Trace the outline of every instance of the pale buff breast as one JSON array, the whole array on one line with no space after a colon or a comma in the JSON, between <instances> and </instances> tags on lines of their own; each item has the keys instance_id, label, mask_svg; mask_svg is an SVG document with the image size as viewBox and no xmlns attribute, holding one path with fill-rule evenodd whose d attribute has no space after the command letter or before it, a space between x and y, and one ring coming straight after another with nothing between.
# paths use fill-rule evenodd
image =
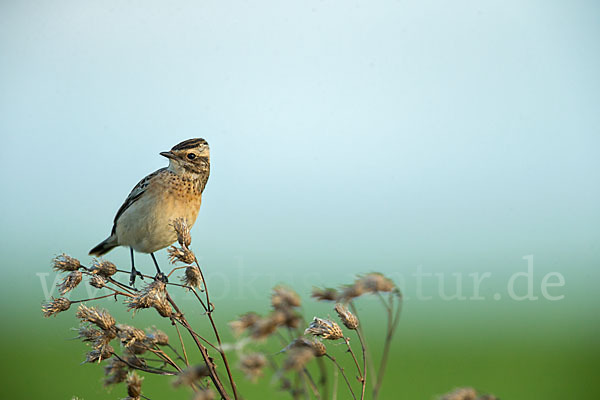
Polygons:
<instances>
[{"instance_id":1,"label":"pale buff breast","mask_svg":"<svg viewBox=\"0 0 600 400\"><path fill-rule=\"evenodd\" d=\"M172 174L166 174L150 184L144 194L123 213L117 221L116 230L119 245L128 246L139 252L151 253L171 245L177 239L175 231L171 225L173 220L177 218L185 218L189 226L193 226L198 214L201 203L201 196L192 181L182 179Z\"/></svg>"}]
</instances>

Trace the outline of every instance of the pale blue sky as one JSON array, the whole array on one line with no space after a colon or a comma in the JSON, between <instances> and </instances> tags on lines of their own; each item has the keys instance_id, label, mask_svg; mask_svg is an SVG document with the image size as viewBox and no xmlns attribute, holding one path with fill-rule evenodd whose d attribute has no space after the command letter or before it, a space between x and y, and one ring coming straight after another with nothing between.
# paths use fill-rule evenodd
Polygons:
<instances>
[{"instance_id":1,"label":"pale blue sky","mask_svg":"<svg viewBox=\"0 0 600 400\"><path fill-rule=\"evenodd\" d=\"M80 257L109 233L113 216L132 186L144 175L167 163L158 153L189 137L204 137L211 143L213 168L194 235L195 244L209 263L231 273L236 256L250 268L263 270L276 277L289 270L357 272L367 270L396 271L421 264L434 270L453 269L522 268L521 256L534 253L549 270L567 271L575 267L589 268L598 264L600 137L600 6L594 1L387 1L377 2L337 1L269 2L195 1L173 2L147 1L3 1L0 7L0 121L3 187L1 247L5 261L16 263L15 253L31 253L26 272L45 271L51 256L64 250ZM128 260L123 248L110 254L114 260Z\"/></svg>"}]
</instances>

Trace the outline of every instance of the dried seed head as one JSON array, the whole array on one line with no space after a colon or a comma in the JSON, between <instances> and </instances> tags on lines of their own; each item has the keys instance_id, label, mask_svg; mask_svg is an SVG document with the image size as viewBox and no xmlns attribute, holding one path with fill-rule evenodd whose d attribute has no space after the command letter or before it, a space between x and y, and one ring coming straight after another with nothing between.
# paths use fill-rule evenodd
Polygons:
<instances>
[{"instance_id":1,"label":"dried seed head","mask_svg":"<svg viewBox=\"0 0 600 400\"><path fill-rule=\"evenodd\" d=\"M129 396L133 398L140 398L141 394L141 389L143 378L137 375L135 371L131 371L127 376L127 391Z\"/></svg>"},{"instance_id":2,"label":"dried seed head","mask_svg":"<svg viewBox=\"0 0 600 400\"><path fill-rule=\"evenodd\" d=\"M68 292L77 287L82 280L82 272L78 271L73 271L66 276L61 283L58 284L59 291L61 295L65 295Z\"/></svg>"},{"instance_id":3,"label":"dried seed head","mask_svg":"<svg viewBox=\"0 0 600 400\"><path fill-rule=\"evenodd\" d=\"M273 306L276 310L284 310L295 307L299 307L301 305L301 301L299 296L296 292L291 289L280 285L273 288L273 293L271 297L271 302Z\"/></svg>"},{"instance_id":4,"label":"dried seed head","mask_svg":"<svg viewBox=\"0 0 600 400\"><path fill-rule=\"evenodd\" d=\"M315 339L311 342L314 353L316 357L320 357L324 356L327 352L326 347L322 342L316 339Z\"/></svg>"},{"instance_id":5,"label":"dried seed head","mask_svg":"<svg viewBox=\"0 0 600 400\"><path fill-rule=\"evenodd\" d=\"M105 386L107 386L123 382L127 379L127 365L122 361L115 358L111 358L105 366L104 371L106 377L104 381Z\"/></svg>"},{"instance_id":6,"label":"dried seed head","mask_svg":"<svg viewBox=\"0 0 600 400\"><path fill-rule=\"evenodd\" d=\"M260 319L261 317L257 314L253 312L249 312L242 315L236 320L229 322L230 327L236 336L238 336L245 332L248 328L252 328Z\"/></svg>"},{"instance_id":7,"label":"dried seed head","mask_svg":"<svg viewBox=\"0 0 600 400\"><path fill-rule=\"evenodd\" d=\"M268 317L260 318L253 326L251 335L253 339L258 340L264 340L276 331L278 326L281 324L281 320L277 318L279 314L272 314Z\"/></svg>"},{"instance_id":8,"label":"dried seed head","mask_svg":"<svg viewBox=\"0 0 600 400\"><path fill-rule=\"evenodd\" d=\"M69 272L78 270L81 266L80 262L76 259L68 255L63 253L53 259L53 270L60 272Z\"/></svg>"},{"instance_id":9,"label":"dried seed head","mask_svg":"<svg viewBox=\"0 0 600 400\"><path fill-rule=\"evenodd\" d=\"M117 268L112 262L104 260L100 260L94 259L93 261L91 273L99 275L105 278L109 278L117 272Z\"/></svg>"},{"instance_id":10,"label":"dried seed head","mask_svg":"<svg viewBox=\"0 0 600 400\"><path fill-rule=\"evenodd\" d=\"M347 285L343 287L340 294L338 298L339 300L348 301L360 296L366 293L366 292L363 286L355 283L351 285Z\"/></svg>"},{"instance_id":11,"label":"dried seed head","mask_svg":"<svg viewBox=\"0 0 600 400\"><path fill-rule=\"evenodd\" d=\"M334 322L330 320L321 319L316 317L312 321L309 326L305 331L305 334L311 334L315 336L319 336L327 340L335 340L339 339L343 337L343 333L340 327Z\"/></svg>"},{"instance_id":12,"label":"dried seed head","mask_svg":"<svg viewBox=\"0 0 600 400\"><path fill-rule=\"evenodd\" d=\"M198 267L194 265L189 265L185 270L185 275L181 279L182 283L187 286L196 287L200 289L203 282L202 280L202 276Z\"/></svg>"},{"instance_id":13,"label":"dried seed head","mask_svg":"<svg viewBox=\"0 0 600 400\"><path fill-rule=\"evenodd\" d=\"M178 374L178 378L174 381L173 386L190 385L195 382L204 377L210 376L210 372L209 368L205 365L198 365L190 367Z\"/></svg>"},{"instance_id":14,"label":"dried seed head","mask_svg":"<svg viewBox=\"0 0 600 400\"><path fill-rule=\"evenodd\" d=\"M101 362L102 360L107 359L111 357L114 351L113 347L107 344L97 349L95 347L91 352L87 353L85 363Z\"/></svg>"},{"instance_id":15,"label":"dried seed head","mask_svg":"<svg viewBox=\"0 0 600 400\"><path fill-rule=\"evenodd\" d=\"M172 246L168 248L169 258L171 263L175 263L177 261L188 264L191 264L195 262L195 256L193 252L189 249L185 247L179 248Z\"/></svg>"},{"instance_id":16,"label":"dried seed head","mask_svg":"<svg viewBox=\"0 0 600 400\"><path fill-rule=\"evenodd\" d=\"M215 394L211 389L207 388L205 389L199 389L195 394L193 398L193 400L215 400L216 398Z\"/></svg>"},{"instance_id":17,"label":"dried seed head","mask_svg":"<svg viewBox=\"0 0 600 400\"><path fill-rule=\"evenodd\" d=\"M265 355L261 353L253 353L242 356L239 361L239 369L245 374L246 378L252 381L252 382L256 382L263 373L263 369L267 362Z\"/></svg>"},{"instance_id":18,"label":"dried seed head","mask_svg":"<svg viewBox=\"0 0 600 400\"><path fill-rule=\"evenodd\" d=\"M92 275L91 275L89 279L89 283L90 285L99 289L104 288L106 285L106 280L103 276L94 274Z\"/></svg>"},{"instance_id":19,"label":"dried seed head","mask_svg":"<svg viewBox=\"0 0 600 400\"><path fill-rule=\"evenodd\" d=\"M440 400L477 400L477 392L472 388L466 388L458 388L453 391L442 396Z\"/></svg>"},{"instance_id":20,"label":"dried seed head","mask_svg":"<svg viewBox=\"0 0 600 400\"><path fill-rule=\"evenodd\" d=\"M89 322L95 325L104 331L109 331L114 329L115 325L115 320L106 310L102 309L99 310L94 307L88 307L82 304L78 308L76 317L83 321Z\"/></svg>"},{"instance_id":21,"label":"dried seed head","mask_svg":"<svg viewBox=\"0 0 600 400\"><path fill-rule=\"evenodd\" d=\"M159 280L154 280L153 282L145 286L135 297L128 300L127 302L128 306L128 310L134 309L134 310L153 307L158 311L161 316L165 317L169 317L172 313L170 305L166 297L166 284Z\"/></svg>"},{"instance_id":22,"label":"dried seed head","mask_svg":"<svg viewBox=\"0 0 600 400\"><path fill-rule=\"evenodd\" d=\"M45 317L48 317L67 310L69 309L71 304L70 300L65 298L61 297L59 298L54 298L50 301L48 301L42 304L42 311Z\"/></svg>"},{"instance_id":23,"label":"dried seed head","mask_svg":"<svg viewBox=\"0 0 600 400\"><path fill-rule=\"evenodd\" d=\"M174 229L177 234L177 240L179 244L183 247L189 247L191 243L191 239L190 230L185 219L183 218L177 218L171 223Z\"/></svg>"},{"instance_id":24,"label":"dried seed head","mask_svg":"<svg viewBox=\"0 0 600 400\"><path fill-rule=\"evenodd\" d=\"M77 338L82 340L84 342L94 342L103 336L103 331L100 330L89 326L83 326L79 328L78 332L78 336Z\"/></svg>"},{"instance_id":25,"label":"dried seed head","mask_svg":"<svg viewBox=\"0 0 600 400\"><path fill-rule=\"evenodd\" d=\"M379 273L370 273L361 277L355 281L355 285L359 285L363 287L365 291L372 292L372 293L379 292L390 292L395 289L395 285L390 279L386 278L383 274Z\"/></svg>"},{"instance_id":26,"label":"dried seed head","mask_svg":"<svg viewBox=\"0 0 600 400\"><path fill-rule=\"evenodd\" d=\"M129 325L121 324L116 326L117 331L117 335L121 341L122 345L128 348L132 347L134 345L144 345L144 341L146 340L146 335L144 331Z\"/></svg>"},{"instance_id":27,"label":"dried seed head","mask_svg":"<svg viewBox=\"0 0 600 400\"><path fill-rule=\"evenodd\" d=\"M285 361L282 368L286 371L292 370L299 371L303 369L308 362L312 360L315 356L313 349L305 347L291 349L288 353L288 357Z\"/></svg>"},{"instance_id":28,"label":"dried seed head","mask_svg":"<svg viewBox=\"0 0 600 400\"><path fill-rule=\"evenodd\" d=\"M319 301L336 301L340 295L340 294L336 289L330 288L313 288L311 295L311 297L312 297Z\"/></svg>"},{"instance_id":29,"label":"dried seed head","mask_svg":"<svg viewBox=\"0 0 600 400\"><path fill-rule=\"evenodd\" d=\"M167 334L162 331L155 328L152 329L147 332L147 338L154 343L163 346L165 346L169 344L169 338Z\"/></svg>"},{"instance_id":30,"label":"dried seed head","mask_svg":"<svg viewBox=\"0 0 600 400\"><path fill-rule=\"evenodd\" d=\"M339 316L344 325L349 329L354 330L359 326L359 322L356 316L351 313L343 304L339 303L335 305L335 310Z\"/></svg>"}]
</instances>

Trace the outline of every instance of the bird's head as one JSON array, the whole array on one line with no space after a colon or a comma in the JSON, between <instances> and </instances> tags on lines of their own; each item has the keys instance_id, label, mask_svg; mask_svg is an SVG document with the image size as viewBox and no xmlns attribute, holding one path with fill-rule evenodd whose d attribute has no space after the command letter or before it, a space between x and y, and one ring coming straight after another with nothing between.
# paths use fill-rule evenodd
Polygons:
<instances>
[{"instance_id":1,"label":"bird's head","mask_svg":"<svg viewBox=\"0 0 600 400\"><path fill-rule=\"evenodd\" d=\"M170 169L177 173L184 173L199 174L205 172L208 167L210 159L209 147L207 141L201 138L195 138L186 140L174 146L170 151L163 152L159 153L170 160L169 169Z\"/></svg>"}]
</instances>

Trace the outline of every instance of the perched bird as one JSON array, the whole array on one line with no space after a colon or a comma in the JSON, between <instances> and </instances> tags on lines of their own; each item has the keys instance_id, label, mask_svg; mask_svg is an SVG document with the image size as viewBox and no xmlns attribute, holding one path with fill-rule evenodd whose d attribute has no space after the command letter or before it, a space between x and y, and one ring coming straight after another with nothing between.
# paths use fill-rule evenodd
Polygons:
<instances>
[{"instance_id":1,"label":"perched bird","mask_svg":"<svg viewBox=\"0 0 600 400\"><path fill-rule=\"evenodd\" d=\"M158 170L143 178L133 189L117 212L110 236L89 251L90 255L101 256L118 246L126 246L130 247L132 268L130 282L133 286L137 274L134 262L134 251L151 254L159 277L164 279L153 253L170 245L178 239L172 223L177 218L184 218L190 227L194 224L200 208L202 195L210 173L210 159L208 143L202 137L184 141L174 146L170 151L163 152L159 154L169 159L169 166Z\"/></svg>"}]
</instances>

